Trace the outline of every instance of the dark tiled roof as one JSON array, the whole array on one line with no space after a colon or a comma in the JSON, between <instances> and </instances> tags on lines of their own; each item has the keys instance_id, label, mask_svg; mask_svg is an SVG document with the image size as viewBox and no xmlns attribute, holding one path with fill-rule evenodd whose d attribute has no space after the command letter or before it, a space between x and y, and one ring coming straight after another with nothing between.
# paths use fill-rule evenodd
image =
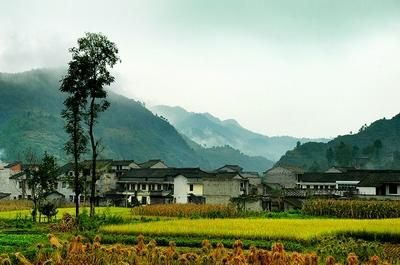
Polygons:
<instances>
[{"instance_id":1,"label":"dark tiled roof","mask_svg":"<svg viewBox=\"0 0 400 265\"><path fill-rule=\"evenodd\" d=\"M68 163L64 165L59 168L59 173L62 174L68 173L69 171L73 170L74 166L74 164L72 163Z\"/></svg>"},{"instance_id":2,"label":"dark tiled roof","mask_svg":"<svg viewBox=\"0 0 400 265\"><path fill-rule=\"evenodd\" d=\"M9 179L17 179L22 176L26 174L25 173L23 170L22 172L20 172L11 176Z\"/></svg>"},{"instance_id":3,"label":"dark tiled roof","mask_svg":"<svg viewBox=\"0 0 400 265\"><path fill-rule=\"evenodd\" d=\"M305 173L299 176L299 181L306 182L324 182L347 181L361 181L358 185L360 187L377 187L382 185L386 183L400 183L400 170L356 170L350 169L345 172L341 173Z\"/></svg>"},{"instance_id":4,"label":"dark tiled roof","mask_svg":"<svg viewBox=\"0 0 400 265\"><path fill-rule=\"evenodd\" d=\"M6 198L7 197L11 195L11 193L8 193L0 192L0 199Z\"/></svg>"},{"instance_id":5,"label":"dark tiled roof","mask_svg":"<svg viewBox=\"0 0 400 265\"><path fill-rule=\"evenodd\" d=\"M268 173L270 171L275 169L279 167L289 170L296 174L303 174L304 172L305 171L301 168L296 166L285 165L282 165L276 164L274 167L269 169L264 172L264 173Z\"/></svg>"},{"instance_id":6,"label":"dark tiled roof","mask_svg":"<svg viewBox=\"0 0 400 265\"><path fill-rule=\"evenodd\" d=\"M150 168L160 162L164 164L165 164L162 160L158 159L152 159L154 160L149 160L149 161L138 164L141 168L145 169Z\"/></svg>"},{"instance_id":7,"label":"dark tiled roof","mask_svg":"<svg viewBox=\"0 0 400 265\"><path fill-rule=\"evenodd\" d=\"M342 172L346 172L350 170L356 170L356 168L354 167L342 167L334 166L330 168L327 170L335 169ZM328 173L330 172L325 172Z\"/></svg>"},{"instance_id":8,"label":"dark tiled roof","mask_svg":"<svg viewBox=\"0 0 400 265\"><path fill-rule=\"evenodd\" d=\"M208 179L206 180L222 180L231 179L237 176L238 176L243 179L247 179L240 174L241 173L235 172L215 172L217 173L210 174L204 178Z\"/></svg>"},{"instance_id":9,"label":"dark tiled roof","mask_svg":"<svg viewBox=\"0 0 400 265\"><path fill-rule=\"evenodd\" d=\"M384 185L382 184L391 183L400 183L400 171L397 172L393 171L388 171L384 172L380 171L381 172L370 172L362 179L358 185L358 186L363 187L378 187Z\"/></svg>"},{"instance_id":10,"label":"dark tiled roof","mask_svg":"<svg viewBox=\"0 0 400 265\"><path fill-rule=\"evenodd\" d=\"M120 181L128 181L134 179L143 179L147 178L160 179L168 178L170 179L178 175L182 175L188 178L202 178L207 176L211 173L204 172L199 168L168 168L146 169L140 168L142 169L131 169L121 176Z\"/></svg>"},{"instance_id":11,"label":"dark tiled roof","mask_svg":"<svg viewBox=\"0 0 400 265\"><path fill-rule=\"evenodd\" d=\"M307 172L299 175L299 181L304 182L326 182L345 181L360 181L364 176L361 174L338 173L319 173Z\"/></svg>"},{"instance_id":12,"label":"dark tiled roof","mask_svg":"<svg viewBox=\"0 0 400 265\"><path fill-rule=\"evenodd\" d=\"M112 163L113 160L111 159L98 159L100 160L96 160L97 165L104 165L104 166ZM85 160L80 163L80 164L85 167L88 166L90 167L92 164L92 160Z\"/></svg>"},{"instance_id":13,"label":"dark tiled roof","mask_svg":"<svg viewBox=\"0 0 400 265\"><path fill-rule=\"evenodd\" d=\"M134 160L113 160L111 163L112 166L128 166L132 163L136 163L135 162Z\"/></svg>"},{"instance_id":14,"label":"dark tiled roof","mask_svg":"<svg viewBox=\"0 0 400 265\"><path fill-rule=\"evenodd\" d=\"M215 170L217 172L222 172L227 170L225 169L223 168L227 168L233 171L238 172L242 172L243 168L238 165L232 165L226 164L228 165L225 165Z\"/></svg>"},{"instance_id":15,"label":"dark tiled roof","mask_svg":"<svg viewBox=\"0 0 400 265\"><path fill-rule=\"evenodd\" d=\"M19 164L22 164L18 161L11 163L3 167L6 168L10 168Z\"/></svg>"}]
</instances>

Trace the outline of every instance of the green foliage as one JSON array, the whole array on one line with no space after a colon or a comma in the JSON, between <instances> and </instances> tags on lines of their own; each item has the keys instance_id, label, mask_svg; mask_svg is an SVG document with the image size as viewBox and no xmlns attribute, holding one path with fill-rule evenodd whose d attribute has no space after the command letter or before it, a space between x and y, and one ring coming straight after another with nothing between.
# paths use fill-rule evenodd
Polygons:
<instances>
[{"instance_id":1,"label":"green foliage","mask_svg":"<svg viewBox=\"0 0 400 265\"><path fill-rule=\"evenodd\" d=\"M27 217L28 216L22 216L21 214L17 214L16 218L14 220L13 224L15 228L19 229L23 229L32 228L33 224L33 223L32 219Z\"/></svg>"},{"instance_id":2,"label":"green foliage","mask_svg":"<svg viewBox=\"0 0 400 265\"><path fill-rule=\"evenodd\" d=\"M372 218L400 218L400 202L392 200L383 201L379 200L346 200L324 199L311 199L305 201L303 204L302 212L307 215L322 216L328 216L342 218L373 219Z\"/></svg>"},{"instance_id":3,"label":"green foliage","mask_svg":"<svg viewBox=\"0 0 400 265\"><path fill-rule=\"evenodd\" d=\"M112 214L110 210L106 210L104 211L100 214L98 214L91 218L88 213L87 209L85 208L79 216L79 220L78 229L81 231L96 231L98 230L100 226L110 224L119 224L126 223L126 219L125 221L122 216L116 214Z\"/></svg>"},{"instance_id":4,"label":"green foliage","mask_svg":"<svg viewBox=\"0 0 400 265\"><path fill-rule=\"evenodd\" d=\"M382 119L374 122L369 126L365 126L356 134L345 135L336 137L335 139L327 143L306 143L288 152L282 157L278 163L282 165L298 166L308 170L312 167L315 161L321 168L321 172L334 165L341 166L352 166L361 168L394 169L400 168L400 161L396 153L400 148L400 139L399 135L400 127L400 114L390 119Z\"/></svg>"},{"instance_id":5,"label":"green foliage","mask_svg":"<svg viewBox=\"0 0 400 265\"><path fill-rule=\"evenodd\" d=\"M56 205L50 202L47 202L39 206L39 212L47 217L49 223L51 220L51 218L56 216L58 212Z\"/></svg>"}]
</instances>

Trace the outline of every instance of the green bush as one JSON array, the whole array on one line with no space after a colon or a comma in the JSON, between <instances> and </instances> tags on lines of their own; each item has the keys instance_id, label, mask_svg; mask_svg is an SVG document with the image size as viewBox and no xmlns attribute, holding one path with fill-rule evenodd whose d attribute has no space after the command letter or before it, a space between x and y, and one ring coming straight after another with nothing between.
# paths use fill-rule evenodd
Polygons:
<instances>
[{"instance_id":1,"label":"green bush","mask_svg":"<svg viewBox=\"0 0 400 265\"><path fill-rule=\"evenodd\" d=\"M126 222L126 220L124 220L122 216L113 214L111 212L108 208L103 212L101 214L95 215L92 219L89 215L88 212L85 208L79 216L79 222L78 227L80 231L96 231L98 230L100 226L104 225L113 224L121 224Z\"/></svg>"}]
</instances>

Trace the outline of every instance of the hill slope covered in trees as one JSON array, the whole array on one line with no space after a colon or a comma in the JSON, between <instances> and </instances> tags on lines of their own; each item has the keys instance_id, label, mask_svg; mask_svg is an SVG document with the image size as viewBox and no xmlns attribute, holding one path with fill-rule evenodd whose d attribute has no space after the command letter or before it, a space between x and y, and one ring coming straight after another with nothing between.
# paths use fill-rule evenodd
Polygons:
<instances>
[{"instance_id":1,"label":"hill slope covered in trees","mask_svg":"<svg viewBox=\"0 0 400 265\"><path fill-rule=\"evenodd\" d=\"M326 144L322 143L308 143L298 146L293 150L287 152L280 160L277 164L300 166L309 171L321 171L326 169L331 166L354 167L368 169L400 169L400 114L390 119L383 119L373 122L371 125L362 127L357 134L339 136Z\"/></svg>"},{"instance_id":2,"label":"hill slope covered in trees","mask_svg":"<svg viewBox=\"0 0 400 265\"><path fill-rule=\"evenodd\" d=\"M23 153L28 149L32 149L39 155L46 151L55 155L62 163L68 160L63 150L63 145L67 138L63 128L64 122L60 115L63 105L64 96L59 90L59 81L63 74L63 70L50 70L36 70L14 74L0 74L0 149L3 155L1 159L10 161L17 160L23 160ZM175 129L172 125L149 111L141 103L114 93L110 92L109 97L111 104L110 110L102 113L95 132L101 139L104 150L99 158L128 159L134 159L140 162L148 159L157 158L163 159L168 164L172 166L198 166L208 169L212 169L215 163L212 157L205 155L206 149L193 149ZM261 171L271 166L273 162L263 159L248 157L244 160L240 151L225 147L214 153L221 165L225 163L236 163L242 161L259 161L255 163L241 164L245 169Z\"/></svg>"}]
</instances>

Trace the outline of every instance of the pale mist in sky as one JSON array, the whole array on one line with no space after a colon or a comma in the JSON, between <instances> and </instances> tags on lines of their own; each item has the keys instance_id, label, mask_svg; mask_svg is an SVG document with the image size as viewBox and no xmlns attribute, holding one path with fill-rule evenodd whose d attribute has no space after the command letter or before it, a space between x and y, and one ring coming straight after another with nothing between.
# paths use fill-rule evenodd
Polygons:
<instances>
[{"instance_id":1,"label":"pale mist in sky","mask_svg":"<svg viewBox=\"0 0 400 265\"><path fill-rule=\"evenodd\" d=\"M144 101L148 104L178 105L195 112L209 112L223 119L234 118L246 128L268 135L287 135L311 137L328 137L357 131L362 125L384 117L390 118L400 112L399 100L400 94L400 1L350 0L316 0L266 1L208 0L84 1L26 1L3 1L0 10L0 72L14 72L44 67L66 67L69 57L68 50L84 32L102 32L119 46L122 63L114 70L117 77L116 91L129 97Z\"/></svg>"}]
</instances>

